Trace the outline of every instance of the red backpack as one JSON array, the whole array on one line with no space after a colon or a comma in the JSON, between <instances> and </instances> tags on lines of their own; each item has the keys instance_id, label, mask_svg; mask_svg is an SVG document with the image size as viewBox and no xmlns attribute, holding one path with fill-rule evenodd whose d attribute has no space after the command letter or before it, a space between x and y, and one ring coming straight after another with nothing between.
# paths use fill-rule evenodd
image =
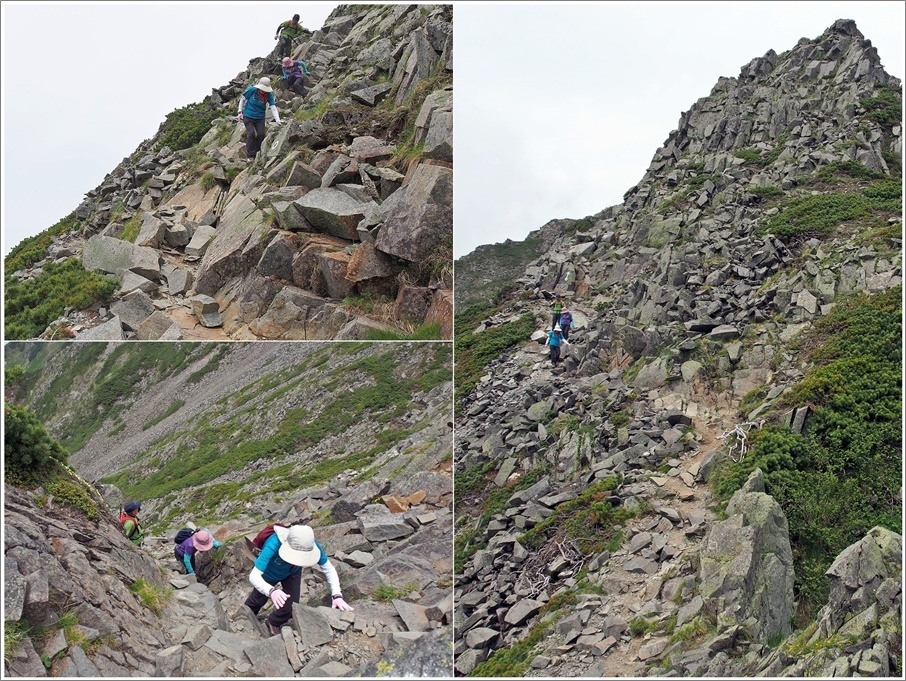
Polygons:
<instances>
[{"instance_id":1,"label":"red backpack","mask_svg":"<svg viewBox=\"0 0 906 681\"><path fill-rule=\"evenodd\" d=\"M273 523L264 527L255 537L252 541L253 546L260 551L263 548L264 544L269 537L275 533L275 527L288 527L281 523Z\"/></svg>"},{"instance_id":2,"label":"red backpack","mask_svg":"<svg viewBox=\"0 0 906 681\"><path fill-rule=\"evenodd\" d=\"M130 515L123 511L119 517L119 521L122 526L128 520L134 521L134 527L132 533L127 533L127 538L131 538L139 529L139 523L137 518Z\"/></svg>"}]
</instances>

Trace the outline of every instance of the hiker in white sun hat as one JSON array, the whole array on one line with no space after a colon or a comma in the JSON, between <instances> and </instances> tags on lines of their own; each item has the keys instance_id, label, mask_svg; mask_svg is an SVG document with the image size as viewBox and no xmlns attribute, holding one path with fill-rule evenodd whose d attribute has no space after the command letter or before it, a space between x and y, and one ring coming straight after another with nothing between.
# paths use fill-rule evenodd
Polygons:
<instances>
[{"instance_id":1,"label":"hiker in white sun hat","mask_svg":"<svg viewBox=\"0 0 906 681\"><path fill-rule=\"evenodd\" d=\"M343 598L336 570L329 560L325 551L315 539L312 527L305 525L295 525L288 527L274 526L274 533L266 540L250 574L249 579L254 588L244 603L257 614L268 600L272 599L275 609L264 622L272 635L278 635L283 624L289 620L292 614L292 604L300 601L302 568L318 565L327 580L331 590L333 608L348 611L354 610Z\"/></svg>"},{"instance_id":2,"label":"hiker in white sun hat","mask_svg":"<svg viewBox=\"0 0 906 681\"><path fill-rule=\"evenodd\" d=\"M271 109L276 125L282 124L276 105L270 78L265 76L260 78L256 84L248 87L240 98L237 119L246 126L246 151L248 159L254 159L260 148L266 133L265 122L267 108Z\"/></svg>"}]
</instances>

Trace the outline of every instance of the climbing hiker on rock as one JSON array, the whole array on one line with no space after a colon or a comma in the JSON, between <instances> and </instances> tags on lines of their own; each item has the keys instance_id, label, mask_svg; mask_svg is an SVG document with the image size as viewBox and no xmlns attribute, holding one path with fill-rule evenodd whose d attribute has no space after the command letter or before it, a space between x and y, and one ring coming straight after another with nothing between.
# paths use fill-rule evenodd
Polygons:
<instances>
[{"instance_id":1,"label":"climbing hiker on rock","mask_svg":"<svg viewBox=\"0 0 906 681\"><path fill-rule=\"evenodd\" d=\"M560 358L560 352L562 343L564 342L560 325L555 325L553 329L549 333L546 345L550 345L550 358L553 366L556 366Z\"/></svg>"},{"instance_id":2,"label":"climbing hiker on rock","mask_svg":"<svg viewBox=\"0 0 906 681\"><path fill-rule=\"evenodd\" d=\"M562 331L563 340L568 340L569 336L569 332L573 322L573 318L569 310L565 306L560 313L559 323Z\"/></svg>"},{"instance_id":3,"label":"climbing hiker on rock","mask_svg":"<svg viewBox=\"0 0 906 681\"><path fill-rule=\"evenodd\" d=\"M281 627L292 616L292 604L300 601L302 568L318 565L327 580L331 590L333 608L348 611L354 610L345 601L341 593L338 574L321 546L315 541L312 528L306 525L296 525L289 527L274 526L274 534L267 538L250 574L249 579L254 588L244 603L256 614L270 598L275 609L265 621L271 635L279 635Z\"/></svg>"},{"instance_id":4,"label":"climbing hiker on rock","mask_svg":"<svg viewBox=\"0 0 906 681\"><path fill-rule=\"evenodd\" d=\"M177 561L178 571L184 574L195 574L195 556L197 552L205 552L222 545L216 540L207 528L193 532L191 528L186 528L177 534L177 539L184 538L175 545L174 554ZM192 533L187 535L187 530Z\"/></svg>"},{"instance_id":5,"label":"climbing hiker on rock","mask_svg":"<svg viewBox=\"0 0 906 681\"><path fill-rule=\"evenodd\" d=\"M281 58L290 56L293 42L300 36L311 33L300 24L300 18L299 14L294 14L291 20L285 21L279 24L274 39L279 40L278 47L278 56Z\"/></svg>"},{"instance_id":6,"label":"climbing hiker on rock","mask_svg":"<svg viewBox=\"0 0 906 681\"><path fill-rule=\"evenodd\" d=\"M303 75L311 75L304 62L298 60L294 60L289 57L285 57L282 61L282 67L283 77L287 84L300 96L304 96Z\"/></svg>"},{"instance_id":7,"label":"climbing hiker on rock","mask_svg":"<svg viewBox=\"0 0 906 681\"><path fill-rule=\"evenodd\" d=\"M138 520L138 514L141 508L141 502L133 501L125 504L123 510L119 516L119 520L122 525L127 538L134 544L138 546L142 546L144 536Z\"/></svg>"},{"instance_id":8,"label":"climbing hiker on rock","mask_svg":"<svg viewBox=\"0 0 906 681\"><path fill-rule=\"evenodd\" d=\"M551 327L552 329L559 324L561 312L563 308L563 303L561 294L556 294L555 299L551 305L552 309L552 318Z\"/></svg>"},{"instance_id":9,"label":"climbing hiker on rock","mask_svg":"<svg viewBox=\"0 0 906 681\"><path fill-rule=\"evenodd\" d=\"M252 161L259 151L265 135L265 126L266 108L270 106L275 122L279 126L281 122L273 94L270 78L262 77L254 86L250 86L241 96L239 105L238 120L243 122L247 131L246 144L247 158Z\"/></svg>"}]
</instances>

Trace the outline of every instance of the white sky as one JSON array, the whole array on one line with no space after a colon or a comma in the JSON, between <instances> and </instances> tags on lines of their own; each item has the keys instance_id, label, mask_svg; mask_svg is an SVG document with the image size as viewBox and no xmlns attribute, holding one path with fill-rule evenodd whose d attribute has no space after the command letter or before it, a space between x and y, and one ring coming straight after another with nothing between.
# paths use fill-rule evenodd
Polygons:
<instances>
[{"instance_id":1,"label":"white sky","mask_svg":"<svg viewBox=\"0 0 906 681\"><path fill-rule=\"evenodd\" d=\"M459 258L483 244L520 239L554 218L580 218L621 202L624 193L641 179L654 153L697 99L707 96L720 76L737 77L742 66L772 49L779 53L792 49L801 37L815 39L838 18L854 19L863 35L872 42L889 74L904 78L904 3L900 2L685 2L514 4L458 4L455 9L455 129L454 254Z\"/></svg>"},{"instance_id":2,"label":"white sky","mask_svg":"<svg viewBox=\"0 0 906 681\"><path fill-rule=\"evenodd\" d=\"M742 65L772 48L779 53L792 48L801 37L815 38L838 18L851 18L874 44L890 74L904 77L904 2L492 3L455 2L455 253L458 258L481 244L520 238L553 218L586 216L621 201L623 193L641 178L652 156L694 101L708 94L719 76L737 76ZM306 28L318 29L336 3L286 2L3 3L2 8L2 248L4 255L23 238L39 233L75 209L89 190L156 130L169 111L200 100L245 69L249 60L273 50L276 25L298 11Z\"/></svg>"},{"instance_id":3,"label":"white sky","mask_svg":"<svg viewBox=\"0 0 906 681\"><path fill-rule=\"evenodd\" d=\"M100 184L106 174L156 132L166 115L175 109L199 101L244 70L252 58L264 56L277 45L273 38L278 24L299 12L302 25L312 30L320 28L337 3L289 2L168 2L22 3L2 2L2 223L4 255L22 239L39 233L76 209L86 192Z\"/></svg>"}]
</instances>

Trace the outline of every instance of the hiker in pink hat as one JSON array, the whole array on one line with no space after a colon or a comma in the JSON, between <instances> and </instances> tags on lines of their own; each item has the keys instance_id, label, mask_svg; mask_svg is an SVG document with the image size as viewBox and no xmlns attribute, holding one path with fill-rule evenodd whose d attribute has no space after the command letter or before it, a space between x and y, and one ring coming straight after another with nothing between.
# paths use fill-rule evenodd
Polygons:
<instances>
[{"instance_id":1,"label":"hiker in pink hat","mask_svg":"<svg viewBox=\"0 0 906 681\"><path fill-rule=\"evenodd\" d=\"M300 96L304 96L303 75L311 75L303 61L294 60L289 57L285 57L281 62L283 78L288 86L289 86Z\"/></svg>"},{"instance_id":2,"label":"hiker in pink hat","mask_svg":"<svg viewBox=\"0 0 906 681\"><path fill-rule=\"evenodd\" d=\"M202 552L210 550L221 545L213 536L210 531L206 529L202 529L195 532L179 543L175 546L174 553L177 562L179 571L189 574L195 574L195 554L200 551Z\"/></svg>"},{"instance_id":3,"label":"hiker in pink hat","mask_svg":"<svg viewBox=\"0 0 906 681\"><path fill-rule=\"evenodd\" d=\"M335 568L330 562L324 549L315 541L312 527L305 525L294 525L290 527L274 526L274 533L266 540L250 574L249 580L254 588L245 603L256 615L270 598L273 602L274 610L264 622L272 635L279 635L281 628L292 616L292 604L300 601L302 568L318 565L327 580L331 590L333 608L345 611L354 610L344 600L340 589L339 578Z\"/></svg>"}]
</instances>

